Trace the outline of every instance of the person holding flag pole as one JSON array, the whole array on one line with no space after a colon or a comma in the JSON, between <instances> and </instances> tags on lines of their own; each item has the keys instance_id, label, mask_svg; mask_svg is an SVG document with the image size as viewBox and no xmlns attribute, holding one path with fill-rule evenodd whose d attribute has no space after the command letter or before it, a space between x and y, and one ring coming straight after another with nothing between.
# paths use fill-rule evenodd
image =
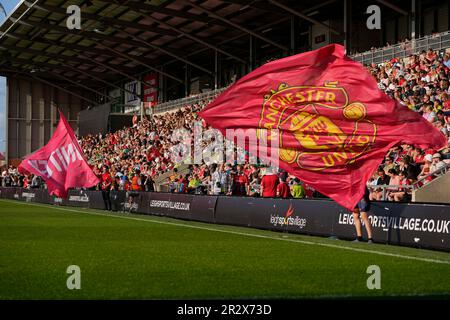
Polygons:
<instances>
[{"instance_id":1,"label":"person holding flag pole","mask_svg":"<svg viewBox=\"0 0 450 320\"><path fill-rule=\"evenodd\" d=\"M367 213L370 209L371 203L370 204L369 191L366 186L365 192L363 196L360 200L356 206L353 211L353 218L356 231L357 237L353 242L358 242L362 241L362 229L361 222L360 217L363 222L367 232L368 238L368 243L373 243L372 234L372 227Z\"/></svg>"}]
</instances>

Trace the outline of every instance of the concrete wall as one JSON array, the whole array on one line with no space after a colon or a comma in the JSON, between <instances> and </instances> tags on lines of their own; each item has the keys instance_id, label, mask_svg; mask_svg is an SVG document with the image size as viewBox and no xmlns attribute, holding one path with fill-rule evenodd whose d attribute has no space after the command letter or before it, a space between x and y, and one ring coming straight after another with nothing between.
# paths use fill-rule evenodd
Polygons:
<instances>
[{"instance_id":1,"label":"concrete wall","mask_svg":"<svg viewBox=\"0 0 450 320\"><path fill-rule=\"evenodd\" d=\"M418 202L444 203L450 203L450 171L444 175L433 180L415 192L413 194L413 201Z\"/></svg>"},{"instance_id":2,"label":"concrete wall","mask_svg":"<svg viewBox=\"0 0 450 320\"><path fill-rule=\"evenodd\" d=\"M7 147L9 163L17 164L21 158L34 151L46 144L50 138L58 122L57 115L57 107L62 111L76 133L78 128L78 115L79 111L87 107L87 102L66 92L35 80L18 77L9 77L7 80L8 96L7 109L8 120L7 141ZM75 90L71 89L71 91L86 97L91 97L80 90Z\"/></svg>"}]
</instances>

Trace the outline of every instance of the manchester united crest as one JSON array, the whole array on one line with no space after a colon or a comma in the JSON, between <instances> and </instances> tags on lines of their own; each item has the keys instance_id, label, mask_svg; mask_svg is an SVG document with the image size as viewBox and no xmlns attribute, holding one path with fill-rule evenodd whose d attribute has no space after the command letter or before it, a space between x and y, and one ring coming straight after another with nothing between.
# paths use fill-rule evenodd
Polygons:
<instances>
[{"instance_id":1,"label":"manchester united crest","mask_svg":"<svg viewBox=\"0 0 450 320\"><path fill-rule=\"evenodd\" d=\"M315 171L331 171L335 172L354 162L369 150L376 140L377 126L366 118L367 114L366 106L362 103L357 101L350 101L345 88L339 86L337 82L327 82L322 86L290 86L284 83L280 84L277 90L273 90L265 96L258 127L267 130L278 129L279 133L275 138L279 140L280 160L289 164L296 164L303 169ZM273 140L276 136L269 136Z\"/></svg>"}]
</instances>

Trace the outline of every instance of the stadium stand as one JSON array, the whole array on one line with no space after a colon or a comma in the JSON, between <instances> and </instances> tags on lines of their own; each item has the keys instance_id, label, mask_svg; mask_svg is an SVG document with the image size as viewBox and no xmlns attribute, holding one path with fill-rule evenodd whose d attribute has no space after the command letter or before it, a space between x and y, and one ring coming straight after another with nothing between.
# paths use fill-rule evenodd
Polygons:
<instances>
[{"instance_id":1,"label":"stadium stand","mask_svg":"<svg viewBox=\"0 0 450 320\"><path fill-rule=\"evenodd\" d=\"M133 126L104 135L88 135L80 138L80 145L97 175L101 175L102 168L106 166L109 173L114 179L113 189L122 190L163 191L180 193L260 196L261 181L266 169L247 162L241 166L231 164L223 165L210 164L188 165L173 162L171 158L171 149L174 145L171 134L178 129L185 129L193 137L193 123L200 120L196 114L216 97L222 90L206 96L190 97L161 107L153 114L134 121ZM435 51L430 48L404 58L394 58L379 64L372 63L366 67L378 83L379 88L407 107L419 113L443 133L450 143L450 88L449 84L450 54L443 51ZM412 199L412 193L447 172L450 165L450 149L438 150L422 150L410 145L402 145L391 149L380 168L384 173L376 172L368 183L374 200L408 201ZM38 177L25 177L20 175L15 168L11 167L2 173L1 186L22 186L26 188L42 187ZM278 172L279 176L287 181L293 194L300 197L320 196L308 186L302 186L307 191L295 192L302 184L295 177ZM203 129L209 128L202 121Z\"/></svg>"}]
</instances>

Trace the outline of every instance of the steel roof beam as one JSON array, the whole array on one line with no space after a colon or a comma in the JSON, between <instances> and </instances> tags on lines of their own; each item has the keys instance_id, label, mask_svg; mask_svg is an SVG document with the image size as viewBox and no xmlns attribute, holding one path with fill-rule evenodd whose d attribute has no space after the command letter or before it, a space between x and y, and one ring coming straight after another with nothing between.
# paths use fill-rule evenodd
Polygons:
<instances>
[{"instance_id":1,"label":"steel roof beam","mask_svg":"<svg viewBox=\"0 0 450 320\"><path fill-rule=\"evenodd\" d=\"M169 17L174 17L183 18L187 20L206 23L211 23L220 25L225 26L229 26L227 24L220 21L212 21L208 16L204 16L195 14L180 10L174 10L169 8L143 3L142 1L127 1L127 2L120 5L129 7L130 3L131 2L133 3L133 6L141 11L145 11L153 13L158 13L166 15ZM111 3L107 0L97 0L101 2L106 2ZM117 0L115 1L117 4Z\"/></svg>"},{"instance_id":2,"label":"steel roof beam","mask_svg":"<svg viewBox=\"0 0 450 320\"><path fill-rule=\"evenodd\" d=\"M125 43L136 46L140 46L140 43L132 40L124 39L117 37L102 35L98 34L94 32L87 31L83 31L80 33L74 30L69 30L63 27L34 22L27 22L26 24L30 24L34 26L43 28L49 30L55 30L59 31L63 33L72 34L79 36L86 36L98 39L101 39L113 42L121 43L120 40L123 40L123 43ZM132 80L140 82L142 81L124 71L120 70L120 67L113 67L109 65L100 62L94 59L88 57L87 60L108 69L120 74ZM170 75L173 78L182 83L182 80ZM84 56L78 52L79 57L83 58ZM54 41L47 39L51 43L55 42ZM144 82L142 82L146 84L151 86L151 84ZM105 44L104 47L109 48Z\"/></svg>"},{"instance_id":3,"label":"steel roof beam","mask_svg":"<svg viewBox=\"0 0 450 320\"><path fill-rule=\"evenodd\" d=\"M99 49L95 49L83 46L68 43L64 42L57 42L49 39L43 38L39 38L41 39L34 41L37 42L62 48L65 50L76 52L78 55L80 50L82 52L86 51L100 55L104 55L110 57L115 57L119 56L136 62L162 74L179 82L184 83L182 80L170 74L161 71L151 66L147 63L141 60L143 59L136 56L136 57L126 54L114 49L100 43L97 44L109 49L107 50ZM8 36L16 38L23 40L28 40L27 38L21 35L15 34L9 34ZM116 66L126 72L133 72L129 69L126 69ZM92 58L88 58L86 62L88 61L94 64ZM60 59L62 57L67 57L63 55L58 55ZM72 61L76 61L68 56L67 56ZM46 52L43 53L47 55Z\"/></svg>"},{"instance_id":4,"label":"steel roof beam","mask_svg":"<svg viewBox=\"0 0 450 320\"><path fill-rule=\"evenodd\" d=\"M56 64L52 64L45 62L38 62L36 61L17 58L10 58L9 60L13 62L13 63L17 63L23 65L28 65L35 66L50 67L63 70L67 70L67 69L66 65L61 66L59 61L58 60ZM109 69L126 77L132 80L145 84L149 86L153 85L147 82L143 81L142 81L135 77L122 72L104 64L100 62L96 61L92 59L93 62L105 68ZM72 71L73 69L69 70Z\"/></svg>"},{"instance_id":5,"label":"steel roof beam","mask_svg":"<svg viewBox=\"0 0 450 320\"><path fill-rule=\"evenodd\" d=\"M206 13L210 16L214 18L222 21L239 30L247 33L268 43L285 51L289 51L289 49L285 46L281 45L254 31L248 29L223 17L212 11L201 6L196 4L193 0L190 0L189 3L190 5L199 10Z\"/></svg>"},{"instance_id":6,"label":"steel roof beam","mask_svg":"<svg viewBox=\"0 0 450 320\"><path fill-rule=\"evenodd\" d=\"M125 38L122 38L110 35L105 34L101 34L93 31L77 30L69 30L68 28L57 25L55 25L38 22L28 20L27 22L22 22L24 21L18 22L24 25L45 29L51 31L56 31L59 33L69 35L73 35L86 38L100 40L104 40L115 43L122 44L126 44L132 46L136 46L138 47L142 45L139 42Z\"/></svg>"},{"instance_id":7,"label":"steel roof beam","mask_svg":"<svg viewBox=\"0 0 450 320\"><path fill-rule=\"evenodd\" d=\"M339 0L329 0L318 4L314 6L309 7L306 9L301 11L301 13L306 14L314 11L330 4L334 3Z\"/></svg>"},{"instance_id":8,"label":"steel roof beam","mask_svg":"<svg viewBox=\"0 0 450 320\"><path fill-rule=\"evenodd\" d=\"M291 8L274 0L267 0L272 4L280 8L309 22L316 25L319 25L328 29L332 32L337 35L340 35L340 32L338 31L326 24L316 20L310 17Z\"/></svg>"},{"instance_id":9,"label":"steel roof beam","mask_svg":"<svg viewBox=\"0 0 450 320\"><path fill-rule=\"evenodd\" d=\"M75 85L76 86L83 88L87 90L95 93L106 98L110 101L111 101L114 99L108 95L106 95L96 90L82 84L72 80L58 73L47 70L45 70L46 73L51 74L64 80Z\"/></svg>"},{"instance_id":10,"label":"steel roof beam","mask_svg":"<svg viewBox=\"0 0 450 320\"><path fill-rule=\"evenodd\" d=\"M153 17L149 14L142 13L139 9L134 2L128 2L127 5L129 7L136 12L137 12L148 19L154 22L171 29L178 34L182 35L209 48L217 51L223 53L223 54L232 58L242 63L246 63L245 60L236 56L205 41L193 35L183 31L176 27Z\"/></svg>"},{"instance_id":11,"label":"steel roof beam","mask_svg":"<svg viewBox=\"0 0 450 320\"><path fill-rule=\"evenodd\" d=\"M157 27L152 27L152 26L135 23L128 21L112 18L94 14L86 13L88 12L82 12L82 18L84 19L107 23L110 25L114 25L116 26L132 28L138 30L157 33L158 34L171 36L175 37L179 34L171 30L164 29ZM44 4L40 4L35 6L35 8L43 10L62 14L67 16L66 9L59 7Z\"/></svg>"},{"instance_id":12,"label":"steel roof beam","mask_svg":"<svg viewBox=\"0 0 450 320\"><path fill-rule=\"evenodd\" d=\"M31 41L37 43L41 43L47 45L51 45L60 47L66 50L80 50L86 52L88 52L99 55L103 55L111 57L113 56L110 51L84 46L82 46L65 42L56 42L56 41L41 37L32 41L28 38L26 36L14 33L10 33L6 36L13 38L26 41ZM54 44L57 43L58 45Z\"/></svg>"},{"instance_id":13,"label":"steel roof beam","mask_svg":"<svg viewBox=\"0 0 450 320\"><path fill-rule=\"evenodd\" d=\"M14 70L10 70L8 71L14 72L18 74L22 74L26 76L27 78L29 77L53 87L57 88L71 95L79 98L83 100L88 102L93 105L98 105L98 102L96 102L83 96L73 92L61 86L33 75L25 72L23 71Z\"/></svg>"},{"instance_id":14,"label":"steel roof beam","mask_svg":"<svg viewBox=\"0 0 450 320\"><path fill-rule=\"evenodd\" d=\"M173 53L168 50L161 47L155 45L150 42L147 42L147 40L142 39L124 30L122 30L122 32L140 42L148 47L158 50L165 53L170 56L179 60L204 72L209 74L213 74L213 72L201 66Z\"/></svg>"},{"instance_id":15,"label":"steel roof beam","mask_svg":"<svg viewBox=\"0 0 450 320\"><path fill-rule=\"evenodd\" d=\"M272 22L266 25L260 27L255 30L259 31L268 28L280 23L290 20L290 17L286 17L276 21ZM218 43L218 45L222 45L233 41L241 38L247 35L246 33L242 33L240 34L235 36L231 38L226 39ZM207 50L207 48L203 48L198 50L197 50L186 55L188 56L188 57L202 52L206 50ZM173 63L177 61L176 59L164 63L163 66Z\"/></svg>"},{"instance_id":16,"label":"steel roof beam","mask_svg":"<svg viewBox=\"0 0 450 320\"><path fill-rule=\"evenodd\" d=\"M75 62L80 64L95 65L92 61L92 59L83 59L76 56L71 56L60 54L51 53L46 51L35 50L35 49L21 47L2 44L0 44L0 48L4 48L9 50L12 51L16 51L20 53L32 54L36 56L38 56L60 60ZM131 70L127 68L122 70L126 72L126 70L130 71Z\"/></svg>"},{"instance_id":17,"label":"steel roof beam","mask_svg":"<svg viewBox=\"0 0 450 320\"><path fill-rule=\"evenodd\" d=\"M84 70L80 69L70 65L67 65L68 68L72 69L74 72L82 74L88 77L103 83L109 86L111 86L122 91L122 92L126 92L134 95L135 93L129 90L123 88L119 86L105 80Z\"/></svg>"},{"instance_id":18,"label":"steel roof beam","mask_svg":"<svg viewBox=\"0 0 450 320\"><path fill-rule=\"evenodd\" d=\"M164 75L181 83L184 84L184 81L169 74L165 73L151 65L138 59L114 49L115 48L108 48L110 47L107 48L116 54L116 55L121 56L125 58L129 59L135 62L148 68L153 71ZM99 45L103 45L101 44L99 43Z\"/></svg>"},{"instance_id":19,"label":"steel roof beam","mask_svg":"<svg viewBox=\"0 0 450 320\"><path fill-rule=\"evenodd\" d=\"M408 12L393 4L388 1L384 0L375 0L379 3L382 4L387 7L391 8L393 10L403 15L408 15Z\"/></svg>"},{"instance_id":20,"label":"steel roof beam","mask_svg":"<svg viewBox=\"0 0 450 320\"><path fill-rule=\"evenodd\" d=\"M54 30L60 32L64 34L70 34L82 37L84 37L112 42L120 44L124 43L135 47L140 47L144 45L153 49L158 50L165 53L186 63L208 74L212 74L211 71L196 64L173 53L168 50L161 47L153 44L144 39L138 37L124 30L120 31L128 36L133 38L135 40L131 40L126 38L122 38L110 35L105 35L90 31L83 31L69 30L66 28L60 26L28 21L26 22L20 22L20 23L49 30ZM179 79L178 80L183 81Z\"/></svg>"},{"instance_id":21,"label":"steel roof beam","mask_svg":"<svg viewBox=\"0 0 450 320\"><path fill-rule=\"evenodd\" d=\"M91 103L93 106L98 105L98 102L92 100L78 94L77 94L70 90L63 88L65 87L60 86L48 81L32 75L28 75L36 80L47 84L48 85L55 87L69 94L74 96ZM22 74L26 74L24 73L22 72Z\"/></svg>"},{"instance_id":22,"label":"steel roof beam","mask_svg":"<svg viewBox=\"0 0 450 320\"><path fill-rule=\"evenodd\" d=\"M59 62L55 64L53 64L46 62L41 62L30 60L18 58L9 57L7 60L13 63L19 64L23 66L26 65L32 65L44 67L51 67L56 68L62 70L66 70L67 72L68 68L64 65L60 65ZM94 73L100 76L104 73Z\"/></svg>"}]
</instances>

